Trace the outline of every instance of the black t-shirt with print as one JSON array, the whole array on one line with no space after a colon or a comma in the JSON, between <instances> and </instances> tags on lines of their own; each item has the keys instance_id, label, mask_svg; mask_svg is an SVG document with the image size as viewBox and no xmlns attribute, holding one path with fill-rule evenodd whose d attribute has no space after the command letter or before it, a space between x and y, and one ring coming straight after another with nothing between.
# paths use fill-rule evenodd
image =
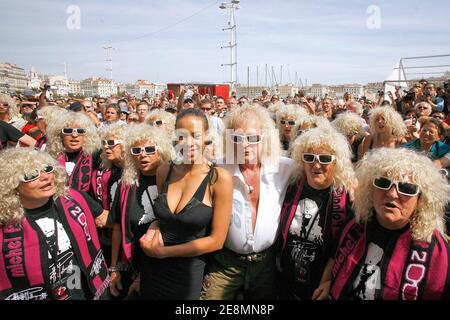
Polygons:
<instances>
[{"instance_id":1,"label":"black t-shirt with print","mask_svg":"<svg viewBox=\"0 0 450 320\"><path fill-rule=\"evenodd\" d=\"M325 231L326 220L330 221L330 217L326 217L326 210L330 197L330 188L319 190L314 189L308 185L305 180L304 188L301 195L294 218L291 223L287 238L286 246L281 259L281 263L285 289L286 299L310 299L314 291L318 286L325 266L329 258L333 256L333 245L323 245L330 243L330 230ZM294 187L292 192L296 191Z\"/></svg>"},{"instance_id":2,"label":"black t-shirt with print","mask_svg":"<svg viewBox=\"0 0 450 320\"><path fill-rule=\"evenodd\" d=\"M118 188L120 188L120 181L122 174L122 169L118 167L113 165L111 168L111 175L108 184L107 201L109 205L109 208L111 208L115 196Z\"/></svg>"},{"instance_id":3,"label":"black t-shirt with print","mask_svg":"<svg viewBox=\"0 0 450 320\"><path fill-rule=\"evenodd\" d=\"M25 134L13 126L12 125L0 120L0 141L1 147L0 151L2 149L8 148L7 147L8 142L13 141L11 142L16 142L25 135Z\"/></svg>"},{"instance_id":4,"label":"black t-shirt with print","mask_svg":"<svg viewBox=\"0 0 450 320\"><path fill-rule=\"evenodd\" d=\"M139 180L139 186L131 188L130 193L135 192L135 198L131 203L127 203L127 206L130 206L129 211L130 227L132 229L127 231L132 235L132 241L137 244L139 240L146 232L150 224L155 218L153 210L153 204L158 194L156 182L156 176L146 176L140 175ZM112 207L110 213L109 220L115 223L121 224L122 215L120 205L120 184L117 188ZM139 266L139 261L143 253L140 249L139 245L136 245L136 250L134 260L135 265ZM122 250L121 247L119 253Z\"/></svg>"},{"instance_id":5,"label":"black t-shirt with print","mask_svg":"<svg viewBox=\"0 0 450 320\"><path fill-rule=\"evenodd\" d=\"M80 300L91 299L92 295L89 289L86 277L79 267L79 263L73 249L72 244L61 222L55 209L54 203L51 198L44 206L34 209L25 209L25 214L31 223L38 226L38 230L40 230L45 238L45 244L40 244L46 246L48 251L47 260L45 264L48 268L48 272L53 291L57 288L63 288L61 292L62 296L68 299ZM98 212L97 203L84 194L85 199L92 210ZM57 231L55 234L55 225L57 225ZM100 212L102 211L100 206Z\"/></svg>"},{"instance_id":6,"label":"black t-shirt with print","mask_svg":"<svg viewBox=\"0 0 450 320\"><path fill-rule=\"evenodd\" d=\"M382 279L382 275L386 268L386 264L389 260L396 242L399 237L410 225L398 230L390 230L386 229L379 224L374 212L374 217L368 222L367 229L367 245L365 255L354 271L351 282L350 299L365 300L377 300L381 299L382 289L381 283Z\"/></svg>"}]
</instances>

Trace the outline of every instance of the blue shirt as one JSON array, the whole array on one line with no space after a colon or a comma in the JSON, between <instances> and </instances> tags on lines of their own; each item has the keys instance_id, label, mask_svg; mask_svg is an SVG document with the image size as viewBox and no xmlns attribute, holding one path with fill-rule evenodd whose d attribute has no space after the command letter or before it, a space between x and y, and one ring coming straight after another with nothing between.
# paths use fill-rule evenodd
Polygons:
<instances>
[{"instance_id":1,"label":"blue shirt","mask_svg":"<svg viewBox=\"0 0 450 320\"><path fill-rule=\"evenodd\" d=\"M446 155L450 150L450 146L438 140L432 146L430 150L427 155L431 160L435 160L440 158ZM421 139L418 139L411 141L401 146L402 147L415 150L416 151L421 153L425 153L424 152L421 147L420 140Z\"/></svg>"}]
</instances>

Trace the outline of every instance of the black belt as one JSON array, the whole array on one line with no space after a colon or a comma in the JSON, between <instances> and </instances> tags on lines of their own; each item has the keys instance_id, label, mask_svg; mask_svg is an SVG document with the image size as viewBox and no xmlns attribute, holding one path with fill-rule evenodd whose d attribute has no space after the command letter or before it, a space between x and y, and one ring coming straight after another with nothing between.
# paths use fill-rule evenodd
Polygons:
<instances>
[{"instance_id":1,"label":"black belt","mask_svg":"<svg viewBox=\"0 0 450 320\"><path fill-rule=\"evenodd\" d=\"M224 248L224 249L233 255L237 257L240 261L251 262L259 262L263 260L268 257L271 253L272 246L260 252L256 253L240 254L233 251L225 247Z\"/></svg>"}]
</instances>

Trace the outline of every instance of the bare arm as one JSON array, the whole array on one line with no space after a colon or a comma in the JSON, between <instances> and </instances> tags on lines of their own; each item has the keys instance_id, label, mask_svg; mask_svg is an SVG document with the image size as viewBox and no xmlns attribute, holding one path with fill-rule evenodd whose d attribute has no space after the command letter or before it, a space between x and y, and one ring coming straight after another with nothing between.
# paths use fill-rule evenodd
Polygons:
<instances>
[{"instance_id":1,"label":"bare arm","mask_svg":"<svg viewBox=\"0 0 450 320\"><path fill-rule=\"evenodd\" d=\"M140 243L142 248L147 255L158 258L177 257L193 257L216 251L222 248L226 238L228 231L229 224L231 216L232 202L232 179L230 174L223 169L218 168L218 180L213 186L212 190L214 198L214 202L221 205L213 205L213 211L212 230L210 235L183 244L171 246L165 246L160 243L160 231L156 230L155 235L151 241L145 238L145 236L141 238Z\"/></svg>"},{"instance_id":2,"label":"bare arm","mask_svg":"<svg viewBox=\"0 0 450 320\"><path fill-rule=\"evenodd\" d=\"M113 227L112 240L112 249L111 264L111 268L116 268L117 266L119 255L119 251L121 243L121 236L122 238L121 228L120 224L114 223ZM120 275L120 271L111 272L111 281L110 288L111 294L117 297L122 289L121 279Z\"/></svg>"},{"instance_id":3,"label":"bare arm","mask_svg":"<svg viewBox=\"0 0 450 320\"><path fill-rule=\"evenodd\" d=\"M358 160L361 160L364 155L368 150L372 137L371 135L365 137L360 145L359 144L358 151Z\"/></svg>"},{"instance_id":4,"label":"bare arm","mask_svg":"<svg viewBox=\"0 0 450 320\"><path fill-rule=\"evenodd\" d=\"M26 134L24 134L18 141L24 144L29 147L34 147L36 143L36 140L30 136Z\"/></svg>"},{"instance_id":5,"label":"bare arm","mask_svg":"<svg viewBox=\"0 0 450 320\"><path fill-rule=\"evenodd\" d=\"M185 93L184 87L182 88L181 89L177 104L177 108L178 112L181 112L183 109L183 105Z\"/></svg>"},{"instance_id":6,"label":"bare arm","mask_svg":"<svg viewBox=\"0 0 450 320\"><path fill-rule=\"evenodd\" d=\"M47 105L46 94L47 90L44 88L43 88L41 93L39 97L39 107L41 108Z\"/></svg>"},{"instance_id":7,"label":"bare arm","mask_svg":"<svg viewBox=\"0 0 450 320\"><path fill-rule=\"evenodd\" d=\"M320 283L319 287L315 290L312 296L313 301L314 300L323 300L327 299L329 292L331 284L332 274L332 270L334 263L334 259L330 258L328 261L323 273Z\"/></svg>"}]
</instances>

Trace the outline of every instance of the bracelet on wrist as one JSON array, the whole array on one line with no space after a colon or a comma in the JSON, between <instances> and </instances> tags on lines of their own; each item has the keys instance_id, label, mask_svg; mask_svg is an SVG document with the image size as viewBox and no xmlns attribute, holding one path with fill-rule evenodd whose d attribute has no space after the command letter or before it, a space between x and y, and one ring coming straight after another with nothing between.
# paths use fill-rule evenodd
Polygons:
<instances>
[{"instance_id":1,"label":"bracelet on wrist","mask_svg":"<svg viewBox=\"0 0 450 320\"><path fill-rule=\"evenodd\" d=\"M108 268L108 271L112 273L113 272L119 272L120 271L118 267L112 267Z\"/></svg>"}]
</instances>

